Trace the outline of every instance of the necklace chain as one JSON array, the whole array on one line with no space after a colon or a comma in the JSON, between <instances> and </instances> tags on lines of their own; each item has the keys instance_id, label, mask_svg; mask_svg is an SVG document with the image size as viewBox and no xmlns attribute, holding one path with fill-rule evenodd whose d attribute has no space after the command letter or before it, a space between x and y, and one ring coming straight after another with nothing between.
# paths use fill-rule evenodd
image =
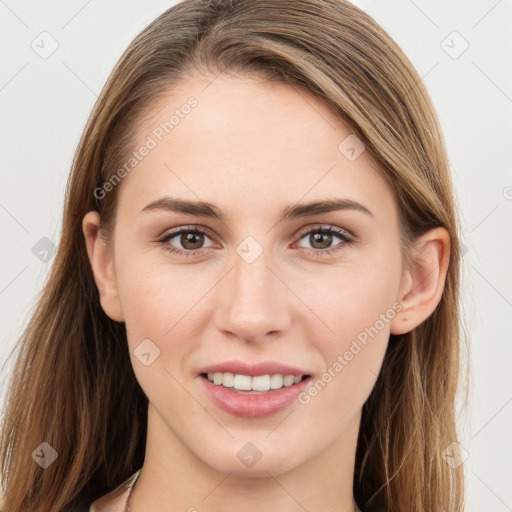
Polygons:
<instances>
[{"instance_id":1,"label":"necklace chain","mask_svg":"<svg viewBox=\"0 0 512 512\"><path fill-rule=\"evenodd\" d=\"M130 488L125 505L123 511L124 512L130 512L130 501L132 494L133 490L135 486L136 480ZM138 480L138 477L137 478Z\"/></svg>"}]
</instances>

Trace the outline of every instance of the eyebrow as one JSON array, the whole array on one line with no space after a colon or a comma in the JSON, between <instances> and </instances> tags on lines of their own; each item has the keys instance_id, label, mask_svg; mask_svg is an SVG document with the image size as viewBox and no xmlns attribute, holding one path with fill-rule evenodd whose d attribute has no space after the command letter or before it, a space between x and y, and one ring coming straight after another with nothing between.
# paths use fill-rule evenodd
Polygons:
<instances>
[{"instance_id":1,"label":"eyebrow","mask_svg":"<svg viewBox=\"0 0 512 512\"><path fill-rule=\"evenodd\" d=\"M301 203L285 207L282 211L278 223L295 218L311 216L321 214L342 210L353 210L362 212L372 217L374 217L371 211L363 205L355 201L344 198L335 198L333 199L322 200L306 203ZM194 201L166 196L152 202L145 207L140 211L143 213L157 210L161 210L189 215L210 217L225 222L227 217L218 207L211 203L203 201Z\"/></svg>"}]
</instances>

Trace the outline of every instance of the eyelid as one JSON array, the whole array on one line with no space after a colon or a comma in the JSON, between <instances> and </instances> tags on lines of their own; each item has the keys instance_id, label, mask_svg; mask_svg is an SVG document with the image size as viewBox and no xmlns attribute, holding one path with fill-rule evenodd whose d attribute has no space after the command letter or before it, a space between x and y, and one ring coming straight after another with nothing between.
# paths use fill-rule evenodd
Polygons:
<instances>
[{"instance_id":1,"label":"eyelid","mask_svg":"<svg viewBox=\"0 0 512 512\"><path fill-rule=\"evenodd\" d=\"M307 234L312 231L328 230L338 231L340 233L344 234L348 238L355 240L356 236L351 232L346 229L332 224L320 223L314 223L316 224L309 225L303 228L298 232L297 237L300 239L303 235Z\"/></svg>"},{"instance_id":2,"label":"eyelid","mask_svg":"<svg viewBox=\"0 0 512 512\"><path fill-rule=\"evenodd\" d=\"M199 225L182 225L177 227L166 230L160 235L156 238L160 239L167 238L171 238L177 235L182 232L186 231L195 232L200 232L206 234L211 238L217 237L207 228L203 226Z\"/></svg>"}]
</instances>

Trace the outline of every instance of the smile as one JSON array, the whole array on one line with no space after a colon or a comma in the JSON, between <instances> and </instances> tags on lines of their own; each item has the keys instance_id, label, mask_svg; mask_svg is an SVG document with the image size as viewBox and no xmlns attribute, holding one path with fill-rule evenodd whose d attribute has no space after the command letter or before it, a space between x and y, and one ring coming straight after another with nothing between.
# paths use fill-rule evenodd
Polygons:
<instances>
[{"instance_id":1,"label":"smile","mask_svg":"<svg viewBox=\"0 0 512 512\"><path fill-rule=\"evenodd\" d=\"M311 379L311 375L296 376L279 374L250 376L238 374L214 372L216 373L204 373L200 374L200 380L208 397L212 400L214 404L222 410L234 416L249 419L262 418L276 413L291 405L300 393L306 389Z\"/></svg>"},{"instance_id":2,"label":"smile","mask_svg":"<svg viewBox=\"0 0 512 512\"><path fill-rule=\"evenodd\" d=\"M205 374L208 380L217 385L221 385L226 388L231 388L235 391L250 393L260 393L291 386L298 383L309 375L299 376L278 374L252 376L230 373L214 372Z\"/></svg>"}]
</instances>

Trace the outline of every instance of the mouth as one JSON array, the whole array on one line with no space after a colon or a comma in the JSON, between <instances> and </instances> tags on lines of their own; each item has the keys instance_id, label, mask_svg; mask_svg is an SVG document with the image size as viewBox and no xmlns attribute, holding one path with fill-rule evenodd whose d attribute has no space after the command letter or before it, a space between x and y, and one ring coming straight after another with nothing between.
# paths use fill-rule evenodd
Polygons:
<instances>
[{"instance_id":1,"label":"mouth","mask_svg":"<svg viewBox=\"0 0 512 512\"><path fill-rule=\"evenodd\" d=\"M309 374L299 376L276 374L257 375L253 376L215 372L213 373L202 373L198 375L206 396L219 408L230 415L245 419L255 419L268 417L293 405L298 406L298 396L306 390L312 379Z\"/></svg>"},{"instance_id":2,"label":"mouth","mask_svg":"<svg viewBox=\"0 0 512 512\"><path fill-rule=\"evenodd\" d=\"M256 394L267 394L276 392L284 388L291 388L311 378L311 375L307 374L301 376L278 374L271 374L251 376L239 374L217 372L212 373L201 373L200 376L211 383L222 387L234 393L238 393L247 395Z\"/></svg>"}]
</instances>

